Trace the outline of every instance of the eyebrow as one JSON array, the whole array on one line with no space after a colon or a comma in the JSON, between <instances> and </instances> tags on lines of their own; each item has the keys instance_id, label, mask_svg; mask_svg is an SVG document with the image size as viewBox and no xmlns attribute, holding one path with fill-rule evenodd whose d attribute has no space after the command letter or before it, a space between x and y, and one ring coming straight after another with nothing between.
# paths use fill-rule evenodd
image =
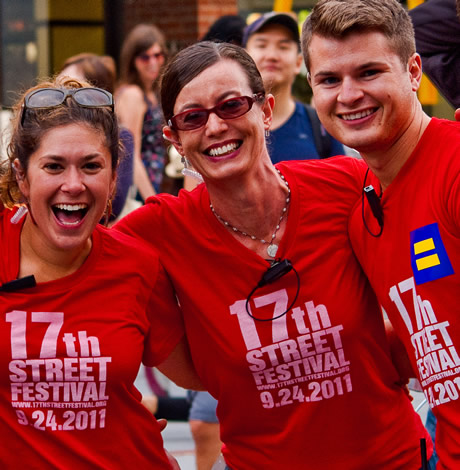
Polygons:
<instances>
[{"instance_id":1,"label":"eyebrow","mask_svg":"<svg viewBox=\"0 0 460 470\"><path fill-rule=\"evenodd\" d=\"M67 160L67 158L62 156L50 154L46 154L41 157L40 156L40 160L44 159L53 161L57 163L63 162L63 161ZM100 153L93 153L83 157L83 160L86 162L102 156L102 154Z\"/></svg>"},{"instance_id":2,"label":"eyebrow","mask_svg":"<svg viewBox=\"0 0 460 470\"><path fill-rule=\"evenodd\" d=\"M195 109L207 109L209 108L205 108L203 105L196 103L188 103L181 108L180 109L177 114L190 110ZM219 95L218 96L216 101L215 104L217 104L223 101L233 94L238 93L235 97L244 96L239 93L241 92L237 92L233 90L231 90L223 93Z\"/></svg>"},{"instance_id":3,"label":"eyebrow","mask_svg":"<svg viewBox=\"0 0 460 470\"><path fill-rule=\"evenodd\" d=\"M355 70L360 71L374 67L385 65L385 62L371 61L366 63L365 63L356 68ZM318 72L313 75L313 77L324 76L328 76L335 75L338 73L333 71L324 70Z\"/></svg>"}]
</instances>

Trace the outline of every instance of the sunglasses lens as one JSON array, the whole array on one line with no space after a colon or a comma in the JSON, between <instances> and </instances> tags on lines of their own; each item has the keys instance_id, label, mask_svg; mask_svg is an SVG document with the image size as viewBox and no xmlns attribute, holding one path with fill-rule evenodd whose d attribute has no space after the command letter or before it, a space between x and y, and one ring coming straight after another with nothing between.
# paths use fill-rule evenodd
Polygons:
<instances>
[{"instance_id":1,"label":"sunglasses lens","mask_svg":"<svg viewBox=\"0 0 460 470\"><path fill-rule=\"evenodd\" d=\"M191 110L180 114L175 117L173 122L176 127L181 130L191 130L196 129L202 126L206 123L208 114L205 110Z\"/></svg>"},{"instance_id":2,"label":"sunglasses lens","mask_svg":"<svg viewBox=\"0 0 460 470\"><path fill-rule=\"evenodd\" d=\"M75 91L73 97L77 103L83 106L97 107L98 106L111 106L112 102L111 96L105 93L101 90L93 89L88 88L88 89L83 88Z\"/></svg>"},{"instance_id":3,"label":"sunglasses lens","mask_svg":"<svg viewBox=\"0 0 460 470\"><path fill-rule=\"evenodd\" d=\"M248 112L251 107L252 103L244 97L240 97L238 98L230 99L225 101L217 106L216 111L219 116L224 119L229 119L239 117Z\"/></svg>"},{"instance_id":4,"label":"sunglasses lens","mask_svg":"<svg viewBox=\"0 0 460 470\"><path fill-rule=\"evenodd\" d=\"M30 108L44 108L49 107L56 106L60 104L64 101L65 93L58 89L41 89L32 94L28 96L26 106Z\"/></svg>"},{"instance_id":5,"label":"sunglasses lens","mask_svg":"<svg viewBox=\"0 0 460 470\"><path fill-rule=\"evenodd\" d=\"M164 56L163 52L157 52L159 53L154 53L150 55L145 53L141 54L137 56L142 62L146 63L150 61L150 59L154 59L158 60L164 57Z\"/></svg>"},{"instance_id":6,"label":"sunglasses lens","mask_svg":"<svg viewBox=\"0 0 460 470\"><path fill-rule=\"evenodd\" d=\"M179 114L171 118L172 123L177 130L192 130L197 129L205 125L208 119L210 112L214 112L222 119L233 119L242 116L250 110L253 104L254 100L251 98L245 96L228 99L218 104L213 108L207 109L193 109Z\"/></svg>"}]
</instances>

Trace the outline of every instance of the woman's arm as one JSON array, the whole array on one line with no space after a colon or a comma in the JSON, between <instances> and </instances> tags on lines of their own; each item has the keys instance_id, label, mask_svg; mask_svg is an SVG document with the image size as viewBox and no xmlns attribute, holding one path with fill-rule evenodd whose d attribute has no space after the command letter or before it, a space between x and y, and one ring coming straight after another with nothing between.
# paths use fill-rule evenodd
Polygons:
<instances>
[{"instance_id":1,"label":"woman's arm","mask_svg":"<svg viewBox=\"0 0 460 470\"><path fill-rule=\"evenodd\" d=\"M179 386L191 390L205 390L205 389L196 371L192 361L190 351L185 335L173 350L166 360L157 366L158 369L171 380Z\"/></svg>"}]
</instances>

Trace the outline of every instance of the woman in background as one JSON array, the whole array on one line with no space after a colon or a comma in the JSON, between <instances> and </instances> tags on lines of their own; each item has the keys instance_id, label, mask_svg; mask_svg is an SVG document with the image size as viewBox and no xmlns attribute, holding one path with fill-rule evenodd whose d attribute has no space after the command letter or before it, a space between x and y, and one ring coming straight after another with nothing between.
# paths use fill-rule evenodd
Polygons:
<instances>
[{"instance_id":1,"label":"woman in background","mask_svg":"<svg viewBox=\"0 0 460 470\"><path fill-rule=\"evenodd\" d=\"M140 197L144 200L160 191L164 171L166 150L162 136L163 118L158 104L157 89L157 81L160 71L166 60L166 49L164 35L155 25L141 24L135 27L126 38L123 44L120 57L120 85L116 92L116 111L120 120L120 124L128 128L134 136L134 182L138 189Z\"/></svg>"}]
</instances>

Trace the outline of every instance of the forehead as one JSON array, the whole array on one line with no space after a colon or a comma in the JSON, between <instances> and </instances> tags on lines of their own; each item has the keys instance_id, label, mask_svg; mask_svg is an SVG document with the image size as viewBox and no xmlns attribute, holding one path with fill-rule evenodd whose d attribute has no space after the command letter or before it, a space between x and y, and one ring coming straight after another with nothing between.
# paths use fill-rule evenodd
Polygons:
<instances>
[{"instance_id":1,"label":"forehead","mask_svg":"<svg viewBox=\"0 0 460 470\"><path fill-rule=\"evenodd\" d=\"M68 124L52 128L46 131L42 136L36 153L60 153L64 154L69 153L73 154L81 152L88 153L99 151L108 150L106 140L104 135L99 129L93 128L84 123L76 124Z\"/></svg>"},{"instance_id":2,"label":"forehead","mask_svg":"<svg viewBox=\"0 0 460 470\"><path fill-rule=\"evenodd\" d=\"M143 51L147 53L152 53L161 52L161 47L158 43L154 43L146 49Z\"/></svg>"},{"instance_id":3,"label":"forehead","mask_svg":"<svg viewBox=\"0 0 460 470\"><path fill-rule=\"evenodd\" d=\"M378 31L366 31L364 32L352 32L341 38L330 37L317 34L313 34L308 50L310 66L310 72L318 69L331 68L339 70L346 66L351 67L358 67L369 62L381 62L392 63L396 61L400 62L399 56L396 52L390 40L382 33Z\"/></svg>"},{"instance_id":4,"label":"forehead","mask_svg":"<svg viewBox=\"0 0 460 470\"><path fill-rule=\"evenodd\" d=\"M177 109L193 105L208 106L215 103L216 100L232 94L236 95L241 94L247 95L251 93L248 77L242 67L237 61L225 59L223 59L204 70L184 86L177 97L174 109L176 113Z\"/></svg>"}]
</instances>

